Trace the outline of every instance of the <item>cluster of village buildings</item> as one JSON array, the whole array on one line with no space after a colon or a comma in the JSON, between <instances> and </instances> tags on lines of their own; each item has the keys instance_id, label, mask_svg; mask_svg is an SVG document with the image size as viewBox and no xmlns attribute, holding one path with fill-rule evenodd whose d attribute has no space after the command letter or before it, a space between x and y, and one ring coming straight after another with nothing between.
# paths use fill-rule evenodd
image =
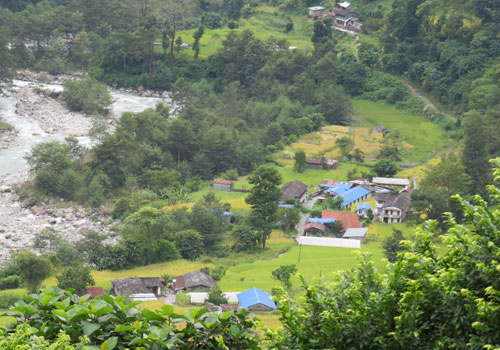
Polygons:
<instances>
[{"instance_id":1,"label":"cluster of village buildings","mask_svg":"<svg viewBox=\"0 0 500 350\"><path fill-rule=\"evenodd\" d=\"M310 195L310 200L325 201L331 198L341 198L340 207L342 211L323 210L320 217L310 217L304 228L305 235L322 236L334 222L340 221L342 225L341 238L362 240L366 239L367 228L363 228L360 219L366 219L372 215L374 220L386 223L402 223L411 210L411 190L409 179L375 177L370 181L363 179L344 182L332 180L323 180ZM283 197L279 207L292 206L291 202L298 201L304 204L308 199L308 186L301 182L297 180L282 185ZM375 197L375 207L365 202L371 197Z\"/></svg>"},{"instance_id":2,"label":"cluster of village buildings","mask_svg":"<svg viewBox=\"0 0 500 350\"><path fill-rule=\"evenodd\" d=\"M111 293L118 296L124 296L132 300L162 300L170 304L175 304L178 293L185 293L192 305L201 305L206 303L209 295L208 290L216 287L216 283L209 274L199 271L194 271L186 274L174 277L171 282L167 283L163 278L157 277L129 278L111 280L112 286ZM227 292L222 294L228 299L228 304L224 304L217 306L212 305L213 311L224 311L237 309L239 307L244 307L252 311L271 311L276 309L276 304L271 298L271 294L256 288L252 288L242 292ZM89 287L86 292L92 297L96 297L105 293L103 287Z\"/></svg>"},{"instance_id":3,"label":"cluster of village buildings","mask_svg":"<svg viewBox=\"0 0 500 350\"><path fill-rule=\"evenodd\" d=\"M360 31L364 23L359 19L359 17L353 10L352 4L346 1L341 2L337 3L335 7L325 11L325 8L321 6L317 6L309 7L309 16L314 19L332 18L334 22L334 26L339 27L345 29L356 31Z\"/></svg>"}]
</instances>

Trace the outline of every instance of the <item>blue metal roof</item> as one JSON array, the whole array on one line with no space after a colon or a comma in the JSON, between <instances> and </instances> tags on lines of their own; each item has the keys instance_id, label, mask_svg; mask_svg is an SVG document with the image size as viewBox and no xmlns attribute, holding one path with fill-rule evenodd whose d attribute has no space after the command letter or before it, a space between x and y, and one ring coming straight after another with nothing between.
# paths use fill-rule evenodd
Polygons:
<instances>
[{"instance_id":1,"label":"blue metal roof","mask_svg":"<svg viewBox=\"0 0 500 350\"><path fill-rule=\"evenodd\" d=\"M341 207L344 207L364 196L369 193L371 192L360 185L349 190L342 195L344 201L341 205Z\"/></svg>"},{"instance_id":2,"label":"blue metal roof","mask_svg":"<svg viewBox=\"0 0 500 350\"><path fill-rule=\"evenodd\" d=\"M225 211L221 214L225 217L230 216L238 216L238 214L232 213L228 211Z\"/></svg>"},{"instance_id":3,"label":"blue metal roof","mask_svg":"<svg viewBox=\"0 0 500 350\"><path fill-rule=\"evenodd\" d=\"M364 209L368 210L372 209L371 205L366 203L360 203L356 208L356 210L360 210Z\"/></svg>"},{"instance_id":4,"label":"blue metal roof","mask_svg":"<svg viewBox=\"0 0 500 350\"><path fill-rule=\"evenodd\" d=\"M262 304L276 310L276 304L271 298L271 294L270 294L255 287L240 293L237 295L238 301L241 307L250 307L258 304Z\"/></svg>"},{"instance_id":5,"label":"blue metal roof","mask_svg":"<svg viewBox=\"0 0 500 350\"><path fill-rule=\"evenodd\" d=\"M336 185L325 190L324 192L332 193L330 192L332 192L338 195L340 195L344 196L344 192L345 194L351 188L351 184L340 183Z\"/></svg>"},{"instance_id":6,"label":"blue metal roof","mask_svg":"<svg viewBox=\"0 0 500 350\"><path fill-rule=\"evenodd\" d=\"M337 220L334 218L309 218L309 222L314 223L328 224L331 223L335 222Z\"/></svg>"}]
</instances>

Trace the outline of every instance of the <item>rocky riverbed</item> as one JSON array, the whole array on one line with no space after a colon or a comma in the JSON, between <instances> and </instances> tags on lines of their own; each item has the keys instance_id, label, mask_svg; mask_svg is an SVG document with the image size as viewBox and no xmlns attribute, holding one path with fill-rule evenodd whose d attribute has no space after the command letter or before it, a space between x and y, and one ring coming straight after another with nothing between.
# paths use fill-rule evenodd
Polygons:
<instances>
[{"instance_id":1,"label":"rocky riverbed","mask_svg":"<svg viewBox=\"0 0 500 350\"><path fill-rule=\"evenodd\" d=\"M70 241L76 241L82 238L82 233L93 230L108 236L107 242L116 242L120 236L109 228L115 223L107 216L96 210L91 210L60 200L50 200L38 201L32 198L20 200L15 191L16 185L28 180L28 171L0 176L0 261L4 261L14 252L25 249L30 250L31 242L36 233L47 227L52 227Z\"/></svg>"}]
</instances>

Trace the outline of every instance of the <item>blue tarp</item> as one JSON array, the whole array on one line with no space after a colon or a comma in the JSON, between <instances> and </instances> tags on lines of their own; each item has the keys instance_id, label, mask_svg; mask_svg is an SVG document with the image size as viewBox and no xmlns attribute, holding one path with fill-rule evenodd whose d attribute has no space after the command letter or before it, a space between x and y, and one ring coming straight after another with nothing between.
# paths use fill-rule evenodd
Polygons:
<instances>
[{"instance_id":1,"label":"blue tarp","mask_svg":"<svg viewBox=\"0 0 500 350\"><path fill-rule=\"evenodd\" d=\"M270 294L255 287L240 293L237 295L238 301L241 307L250 307L255 305L260 304L264 305L274 310L276 309L276 304L271 298L271 294Z\"/></svg>"},{"instance_id":2,"label":"blue tarp","mask_svg":"<svg viewBox=\"0 0 500 350\"><path fill-rule=\"evenodd\" d=\"M332 218L309 218L309 222L314 223L328 224L332 223L336 221L336 219Z\"/></svg>"},{"instance_id":3,"label":"blue tarp","mask_svg":"<svg viewBox=\"0 0 500 350\"><path fill-rule=\"evenodd\" d=\"M226 211L225 210L222 214L222 216L226 217L229 216L238 216L238 214L233 213Z\"/></svg>"},{"instance_id":4,"label":"blue tarp","mask_svg":"<svg viewBox=\"0 0 500 350\"><path fill-rule=\"evenodd\" d=\"M356 208L356 210L364 210L362 209L368 210L372 209L371 205L366 203L360 203Z\"/></svg>"},{"instance_id":5,"label":"blue tarp","mask_svg":"<svg viewBox=\"0 0 500 350\"><path fill-rule=\"evenodd\" d=\"M343 207L347 206L353 202L357 200L370 193L371 191L368 190L360 186L358 186L349 190L343 194L342 195L344 201L341 205L341 207Z\"/></svg>"}]
</instances>

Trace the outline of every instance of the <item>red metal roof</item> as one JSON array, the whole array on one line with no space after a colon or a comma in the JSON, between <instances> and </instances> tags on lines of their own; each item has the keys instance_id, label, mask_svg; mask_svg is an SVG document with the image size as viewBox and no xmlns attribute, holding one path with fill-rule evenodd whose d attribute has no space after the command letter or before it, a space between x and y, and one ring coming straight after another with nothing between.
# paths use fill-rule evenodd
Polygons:
<instances>
[{"instance_id":1,"label":"red metal roof","mask_svg":"<svg viewBox=\"0 0 500 350\"><path fill-rule=\"evenodd\" d=\"M319 164L320 166L321 162L321 159L313 158L307 158L306 161L306 163L313 164Z\"/></svg>"},{"instance_id":2,"label":"red metal roof","mask_svg":"<svg viewBox=\"0 0 500 350\"><path fill-rule=\"evenodd\" d=\"M358 217L357 214L348 212L330 211L322 211L322 218L333 218L341 221L344 228L343 232L344 231L350 228L360 228L362 227Z\"/></svg>"},{"instance_id":3,"label":"red metal roof","mask_svg":"<svg viewBox=\"0 0 500 350\"><path fill-rule=\"evenodd\" d=\"M338 182L334 180L325 179L320 183L323 185L336 185Z\"/></svg>"},{"instance_id":4,"label":"red metal roof","mask_svg":"<svg viewBox=\"0 0 500 350\"><path fill-rule=\"evenodd\" d=\"M304 231L306 231L313 228L316 229L323 231L323 232L326 231L326 226L320 223L312 222L314 223L309 223L304 226Z\"/></svg>"},{"instance_id":5,"label":"red metal roof","mask_svg":"<svg viewBox=\"0 0 500 350\"><path fill-rule=\"evenodd\" d=\"M220 184L230 185L233 184L233 181L221 179L217 179L213 180L213 183Z\"/></svg>"},{"instance_id":6,"label":"red metal roof","mask_svg":"<svg viewBox=\"0 0 500 350\"><path fill-rule=\"evenodd\" d=\"M96 297L104 294L105 292L103 287L99 287L96 286L92 287L88 287L85 294L90 294L91 299Z\"/></svg>"}]
</instances>

